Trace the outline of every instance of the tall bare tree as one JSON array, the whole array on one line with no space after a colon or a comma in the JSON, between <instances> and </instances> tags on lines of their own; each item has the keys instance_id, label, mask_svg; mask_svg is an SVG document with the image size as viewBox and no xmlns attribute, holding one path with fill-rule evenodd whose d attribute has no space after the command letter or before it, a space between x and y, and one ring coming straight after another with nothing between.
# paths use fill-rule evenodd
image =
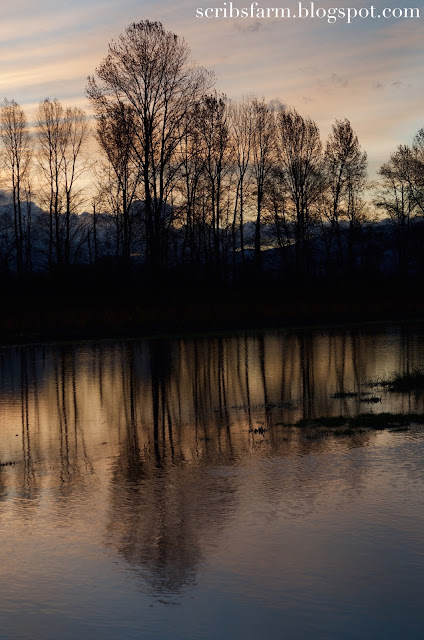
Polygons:
<instances>
[{"instance_id":1,"label":"tall bare tree","mask_svg":"<svg viewBox=\"0 0 424 640\"><path fill-rule=\"evenodd\" d=\"M424 128L421 128L417 133L414 138L412 146L401 145L397 150L403 155L402 170L404 178L408 183L411 191L411 196L415 202L418 211L424 215Z\"/></svg>"},{"instance_id":2,"label":"tall bare tree","mask_svg":"<svg viewBox=\"0 0 424 640\"><path fill-rule=\"evenodd\" d=\"M72 239L71 218L81 201L81 187L77 184L87 167L81 153L89 134L88 124L84 111L78 108L64 108L58 100L46 99L39 104L36 119L36 130L38 145L38 161L41 172L42 198L49 211L49 238L48 261L50 269L54 263L70 265Z\"/></svg>"},{"instance_id":3,"label":"tall bare tree","mask_svg":"<svg viewBox=\"0 0 424 640\"><path fill-rule=\"evenodd\" d=\"M25 256L25 239L27 235L26 227L30 222L24 213L22 204L25 184L28 184L32 153L32 144L25 114L22 108L13 100L5 99L0 108L0 138L3 144L2 159L6 174L6 186L11 190L13 205L13 217L17 274L22 277L24 268L28 266Z\"/></svg>"},{"instance_id":4,"label":"tall bare tree","mask_svg":"<svg viewBox=\"0 0 424 640\"><path fill-rule=\"evenodd\" d=\"M79 178L81 178L86 168L86 164L82 158L81 153L89 135L88 121L83 110L79 108L72 108L68 107L65 111L64 124L64 135L65 143L63 151L64 161L63 167L65 202L65 219L66 223L65 240L65 264L69 265L71 261L71 246L72 242L71 229L71 215L76 213L78 207L82 201L83 186L78 183ZM75 231L79 231L79 225Z\"/></svg>"},{"instance_id":5,"label":"tall bare tree","mask_svg":"<svg viewBox=\"0 0 424 640\"><path fill-rule=\"evenodd\" d=\"M396 250L400 275L406 277L408 269L408 250L411 238L411 223L419 211L416 198L410 183L411 165L413 158L410 148L404 145L400 145L395 153L391 155L390 160L381 167L378 173L381 179L377 191L376 206L387 213L392 223L396 242Z\"/></svg>"},{"instance_id":6,"label":"tall bare tree","mask_svg":"<svg viewBox=\"0 0 424 640\"><path fill-rule=\"evenodd\" d=\"M122 257L129 264L131 251L133 223L132 209L142 178L141 164L135 159L133 152L135 141L135 126L133 109L124 103L113 104L108 111L99 112L97 119L97 139L103 152L107 159L108 165L103 172L103 176L106 177L108 195L116 221L116 257Z\"/></svg>"},{"instance_id":7,"label":"tall bare tree","mask_svg":"<svg viewBox=\"0 0 424 640\"><path fill-rule=\"evenodd\" d=\"M344 261L344 248L341 230L341 221L344 220L349 223L348 262L351 267L353 249L352 244L355 231L359 228L363 210L363 195L366 187L367 167L367 154L361 150L358 139L348 119L343 120L337 120L333 126L327 141L324 157L324 170L327 187L326 205L323 209L324 215L330 226L330 250L333 237L336 237L339 264L342 265Z\"/></svg>"},{"instance_id":8,"label":"tall bare tree","mask_svg":"<svg viewBox=\"0 0 424 640\"><path fill-rule=\"evenodd\" d=\"M296 268L299 275L305 275L308 270L309 254L308 246L314 212L314 206L322 190L322 145L316 123L309 118L304 118L294 108L280 109L277 116L277 130L278 152L281 174L285 190L292 203L294 216Z\"/></svg>"},{"instance_id":9,"label":"tall bare tree","mask_svg":"<svg viewBox=\"0 0 424 640\"><path fill-rule=\"evenodd\" d=\"M249 179L249 169L251 165L253 155L252 150L255 138L254 131L255 99L246 98L240 102L232 104L231 113L231 134L233 139L234 151L234 155L237 168L237 182L233 223L233 251L234 255L236 251L235 233L238 212L241 261L245 263L244 231L245 217L246 185Z\"/></svg>"},{"instance_id":10,"label":"tall bare tree","mask_svg":"<svg viewBox=\"0 0 424 640\"><path fill-rule=\"evenodd\" d=\"M230 133L229 108L229 103L226 96L215 93L210 95L205 95L199 103L196 118L203 144L203 169L208 186L207 191L209 198L211 216L210 221L212 234L214 262L219 265L222 257L223 243L223 234L225 230L224 217L224 181L233 167L230 158L232 149Z\"/></svg>"},{"instance_id":11,"label":"tall bare tree","mask_svg":"<svg viewBox=\"0 0 424 640\"><path fill-rule=\"evenodd\" d=\"M212 84L212 78L203 70L190 61L190 50L185 41L171 32L165 31L160 22L143 21L130 25L119 39L109 44L109 53L96 70L96 77L89 78L87 92L97 117L112 113L119 104L124 104L133 111L135 137L132 149L141 167L143 178L148 263L155 268L161 267L166 261L166 237L170 222L169 217L170 203L179 167L176 161L176 152L184 132L184 123L188 123L187 115Z\"/></svg>"},{"instance_id":12,"label":"tall bare tree","mask_svg":"<svg viewBox=\"0 0 424 640\"><path fill-rule=\"evenodd\" d=\"M252 168L254 176L256 191L256 209L255 232L255 262L258 268L260 268L261 258L261 222L262 212L267 181L270 175L275 159L275 128L274 113L268 107L263 97L261 100L255 99L253 103L253 157Z\"/></svg>"},{"instance_id":13,"label":"tall bare tree","mask_svg":"<svg viewBox=\"0 0 424 640\"><path fill-rule=\"evenodd\" d=\"M197 122L190 113L187 117L191 119L189 124L183 126L184 134L181 138L179 152L180 176L179 185L181 222L184 227L184 236L181 253L181 259L183 264L188 261L192 264L200 261L205 254L205 248L206 244L204 234L202 198L203 194L204 160L204 141L200 126L197 126Z\"/></svg>"},{"instance_id":14,"label":"tall bare tree","mask_svg":"<svg viewBox=\"0 0 424 640\"><path fill-rule=\"evenodd\" d=\"M61 193L61 178L63 162L63 133L61 125L63 117L63 107L59 101L47 99L40 103L37 114L36 127L38 146L38 159L42 175L42 203L48 206L49 216L49 234L48 263L51 271L54 261L54 246L56 246L56 261L61 262L61 250L62 244L60 238L60 215L62 210Z\"/></svg>"}]
</instances>

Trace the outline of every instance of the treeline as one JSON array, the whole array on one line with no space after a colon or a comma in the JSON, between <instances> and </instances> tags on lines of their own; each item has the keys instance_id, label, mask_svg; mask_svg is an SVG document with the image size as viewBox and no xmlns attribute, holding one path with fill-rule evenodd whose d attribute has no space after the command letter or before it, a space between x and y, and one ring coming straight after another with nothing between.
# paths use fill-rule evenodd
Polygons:
<instances>
[{"instance_id":1,"label":"treeline","mask_svg":"<svg viewBox=\"0 0 424 640\"><path fill-rule=\"evenodd\" d=\"M367 158L348 119L336 120L324 145L315 122L292 108L252 96L235 102L214 90L214 76L192 62L187 43L155 22L146 21L131 25L119 39L110 44L108 54L88 80L87 95L94 113L94 128L83 109L64 107L58 100L46 99L40 104L30 128L23 110L15 101L4 100L0 108L1 167L0 178L0 262L2 273L12 272L22 276L37 271L55 272L77 265L117 265L137 268L150 275L178 269L193 274L211 273L219 280L233 281L243 275L270 273L302 279L353 276L374 271L402 276L424 273L422 254L424 191L424 128L418 132L411 146L401 145L380 170L378 183L371 185L367 178ZM98 151L93 154L92 135L97 142Z\"/></svg>"}]
</instances>

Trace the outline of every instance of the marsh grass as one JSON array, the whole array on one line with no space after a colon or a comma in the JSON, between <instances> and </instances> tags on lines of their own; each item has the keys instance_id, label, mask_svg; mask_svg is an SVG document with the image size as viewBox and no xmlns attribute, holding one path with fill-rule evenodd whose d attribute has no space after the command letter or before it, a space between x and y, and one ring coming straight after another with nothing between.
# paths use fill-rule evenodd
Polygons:
<instances>
[{"instance_id":1,"label":"marsh grass","mask_svg":"<svg viewBox=\"0 0 424 640\"><path fill-rule=\"evenodd\" d=\"M409 373L403 374L392 374L388 380L381 382L381 386L386 387L389 391L398 393L419 392L424 392L424 368L416 368Z\"/></svg>"},{"instance_id":2,"label":"marsh grass","mask_svg":"<svg viewBox=\"0 0 424 640\"><path fill-rule=\"evenodd\" d=\"M381 398L374 396L370 396L370 393L361 391L353 392L349 392L341 391L330 395L331 399L346 399L359 398L360 402L368 403L372 403L381 402Z\"/></svg>"},{"instance_id":3,"label":"marsh grass","mask_svg":"<svg viewBox=\"0 0 424 640\"><path fill-rule=\"evenodd\" d=\"M377 378L366 383L365 386L372 388L382 388L390 392L397 393L424 392L424 367L416 367L411 372L403 374L392 372L387 378Z\"/></svg>"},{"instance_id":4,"label":"marsh grass","mask_svg":"<svg viewBox=\"0 0 424 640\"><path fill-rule=\"evenodd\" d=\"M323 417L312 419L302 419L297 421L293 426L301 428L316 428L325 429L336 435L345 435L362 430L377 430L407 428L415 424L420 425L424 424L424 414L416 414L412 413L404 414L382 413L364 413L356 416L343 416Z\"/></svg>"}]
</instances>

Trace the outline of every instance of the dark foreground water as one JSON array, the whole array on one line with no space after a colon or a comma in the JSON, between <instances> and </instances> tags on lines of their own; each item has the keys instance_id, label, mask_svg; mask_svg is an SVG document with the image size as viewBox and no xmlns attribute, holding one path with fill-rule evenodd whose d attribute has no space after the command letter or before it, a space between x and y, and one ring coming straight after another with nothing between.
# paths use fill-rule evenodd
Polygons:
<instances>
[{"instance_id":1,"label":"dark foreground water","mask_svg":"<svg viewBox=\"0 0 424 640\"><path fill-rule=\"evenodd\" d=\"M424 332L419 328L404 330L394 327L383 330L342 330L147 341L2 348L0 356L0 637L23 640L112 639L148 639L369 638L422 638L424 619L424 428L346 431L291 427L301 418L386 412L423 414L424 400L420 393L395 394L365 384L393 371L404 373L424 363ZM333 399L340 392L355 395Z\"/></svg>"}]
</instances>

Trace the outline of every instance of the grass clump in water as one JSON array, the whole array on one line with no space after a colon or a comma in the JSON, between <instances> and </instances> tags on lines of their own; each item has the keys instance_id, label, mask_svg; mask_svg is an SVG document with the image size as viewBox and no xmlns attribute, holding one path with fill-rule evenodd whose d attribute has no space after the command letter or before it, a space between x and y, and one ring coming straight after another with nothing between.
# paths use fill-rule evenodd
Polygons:
<instances>
[{"instance_id":1,"label":"grass clump in water","mask_svg":"<svg viewBox=\"0 0 424 640\"><path fill-rule=\"evenodd\" d=\"M424 392L424 368L417 368L406 374L398 374L394 373L389 379L381 382L381 386L386 387L389 391L398 393L419 392Z\"/></svg>"},{"instance_id":2,"label":"grass clump in water","mask_svg":"<svg viewBox=\"0 0 424 640\"><path fill-rule=\"evenodd\" d=\"M324 417L298 420L294 426L302 428L308 428L315 427L328 429L329 431L338 430L342 428L357 431L362 429L373 430L382 430L397 427L409 427L413 424L424 424L424 414L415 414L411 413L405 414L379 413L364 413L356 416L344 416Z\"/></svg>"}]
</instances>

